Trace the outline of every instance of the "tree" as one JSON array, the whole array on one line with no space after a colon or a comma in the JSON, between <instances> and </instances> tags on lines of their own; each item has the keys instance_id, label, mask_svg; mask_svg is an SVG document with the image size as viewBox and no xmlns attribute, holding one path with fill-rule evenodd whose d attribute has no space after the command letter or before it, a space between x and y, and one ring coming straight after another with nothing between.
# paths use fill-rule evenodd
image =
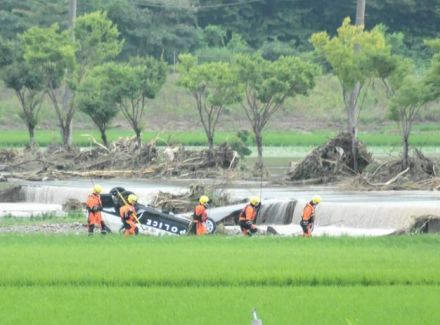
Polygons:
<instances>
[{"instance_id":1,"label":"tree","mask_svg":"<svg viewBox=\"0 0 440 325\"><path fill-rule=\"evenodd\" d=\"M363 25L351 25L349 18L345 18L335 37L331 38L326 32L321 32L313 34L310 40L319 55L323 55L330 65L338 79L341 86L343 99L347 116L347 130L352 139L353 169L357 171L357 153L356 148L358 128L358 123L361 110L361 106L359 102L362 93L368 89L369 83L377 74L376 68L372 63L372 57L382 54L386 55L390 54L390 47L386 45L385 37L382 31L378 26L369 31L365 31Z\"/></svg>"},{"instance_id":2,"label":"tree","mask_svg":"<svg viewBox=\"0 0 440 325\"><path fill-rule=\"evenodd\" d=\"M89 116L100 131L102 141L105 146L108 147L108 142L106 132L108 126L119 111L117 106L114 100L112 100L112 95L107 91L109 90L107 85L111 82L109 72L109 66L103 65L104 66L99 66L90 71L90 72L85 78L78 89L77 105L80 110Z\"/></svg>"},{"instance_id":3,"label":"tree","mask_svg":"<svg viewBox=\"0 0 440 325\"><path fill-rule=\"evenodd\" d=\"M19 44L10 44L8 45L2 42L1 48L3 53L8 53L4 48L9 48L9 55L1 60L3 68L1 76L6 86L14 90L20 105L21 111L19 115L26 124L29 135L29 143L30 147L35 147L35 139L34 134L35 128L38 123L38 117L44 95L44 84L39 75L34 72L31 68L24 60L22 54L22 50Z\"/></svg>"},{"instance_id":4,"label":"tree","mask_svg":"<svg viewBox=\"0 0 440 325\"><path fill-rule=\"evenodd\" d=\"M178 84L188 90L194 98L196 102L196 107L208 141L209 150L213 150L215 129L218 121L226 106L239 102L241 99L241 93L236 72L230 63L218 62L197 64L197 58L191 55L179 55L179 66L180 78Z\"/></svg>"},{"instance_id":5,"label":"tree","mask_svg":"<svg viewBox=\"0 0 440 325\"><path fill-rule=\"evenodd\" d=\"M414 62L407 58L398 55L382 54L372 55L372 63L376 68L378 78L384 82L387 96L390 98L390 107L391 118L397 122L401 133L403 151L402 152L402 168L406 170L409 166L409 141L413 124L420 111L428 101L433 99L429 85L427 85L428 76L417 76Z\"/></svg>"},{"instance_id":6,"label":"tree","mask_svg":"<svg viewBox=\"0 0 440 325\"><path fill-rule=\"evenodd\" d=\"M96 12L79 17L76 21L74 30L75 34L75 42L69 35L68 31L60 31L58 25L55 24L48 28L32 27L21 36L24 46L24 56L27 62L40 72L45 82L48 95L51 100L57 116L64 146L70 148L72 139L72 124L75 111L75 89L79 87L88 70L97 65L116 56L120 51L122 44L118 39L119 34L116 28L103 12Z\"/></svg>"},{"instance_id":7,"label":"tree","mask_svg":"<svg viewBox=\"0 0 440 325\"><path fill-rule=\"evenodd\" d=\"M257 169L262 171L263 167L262 150L263 152L263 131L270 119L280 108L283 104L286 98L298 95L305 95L315 86L315 77L318 72L317 66L302 60L296 57L282 57L275 61L269 61L264 59L258 55L238 55L236 60L239 81L244 92L245 98L242 106L250 123L254 134L258 152L258 160L256 164Z\"/></svg>"},{"instance_id":8,"label":"tree","mask_svg":"<svg viewBox=\"0 0 440 325\"><path fill-rule=\"evenodd\" d=\"M414 76L407 76L404 80L401 85L396 91L390 105L392 118L398 122L401 133L403 146L402 164L402 168L405 169L409 167L408 159L409 157L409 140L413 123L415 119L426 102L426 93L425 95L426 88L421 79Z\"/></svg>"},{"instance_id":9,"label":"tree","mask_svg":"<svg viewBox=\"0 0 440 325\"><path fill-rule=\"evenodd\" d=\"M142 119L146 106L146 100L154 98L166 80L167 68L165 63L150 57L138 57L131 60L130 63L119 63L121 64L112 63L107 65L109 79L107 85L105 92L115 101L123 115L129 123L136 135L137 144L140 149L141 144Z\"/></svg>"},{"instance_id":10,"label":"tree","mask_svg":"<svg viewBox=\"0 0 440 325\"><path fill-rule=\"evenodd\" d=\"M118 56L121 51L123 45L123 41L119 40L119 32L117 28L107 16L105 12L96 11L77 18L74 29L75 35L76 50L77 74L78 84L89 70L98 65L114 58Z\"/></svg>"},{"instance_id":11,"label":"tree","mask_svg":"<svg viewBox=\"0 0 440 325\"><path fill-rule=\"evenodd\" d=\"M34 68L44 81L45 88L55 110L57 116L63 142L64 145L69 146L71 139L71 123L74 113L73 104L64 99L60 104L59 93L59 89L62 85L67 71L73 71L75 64L75 47L67 32L60 32L57 23L48 28L33 27L26 31L20 38L24 46L24 57L27 63Z\"/></svg>"}]
</instances>

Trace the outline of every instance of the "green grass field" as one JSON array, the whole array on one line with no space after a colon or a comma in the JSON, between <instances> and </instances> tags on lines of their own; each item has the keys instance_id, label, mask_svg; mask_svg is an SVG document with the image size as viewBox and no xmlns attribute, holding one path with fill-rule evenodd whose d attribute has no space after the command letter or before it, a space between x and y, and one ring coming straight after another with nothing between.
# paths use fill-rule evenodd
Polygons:
<instances>
[{"instance_id":1,"label":"green grass field","mask_svg":"<svg viewBox=\"0 0 440 325\"><path fill-rule=\"evenodd\" d=\"M89 238L85 236L0 235L0 300L1 324L186 324L250 324L251 310L254 306L265 324L438 324L440 320L440 263L440 236L411 236L372 238L283 238L261 237L249 238L216 236L203 238L175 237L154 238L144 237L126 239L116 236Z\"/></svg>"},{"instance_id":2,"label":"green grass field","mask_svg":"<svg viewBox=\"0 0 440 325\"><path fill-rule=\"evenodd\" d=\"M268 131L264 135L263 141L266 146L316 146L324 143L337 134L337 131L322 130L314 133L298 132L291 131L287 132ZM173 144L179 144L195 146L206 146L207 142L206 137L203 131L188 131L184 132L163 132L158 134L157 132L143 132L142 136L145 143L159 135L160 139L157 143L158 145ZM437 128L427 125L423 128L416 129L410 139L411 145L418 146L436 146L440 145L440 127L437 123ZM401 141L399 135L393 131L374 133L360 133L360 139L366 144L370 146L401 146ZM28 133L24 130L2 130L0 133L0 147L16 147L28 145ZM36 130L36 141L41 146L46 146L60 143L60 137L58 132L46 130ZM73 138L74 144L80 146L87 146L93 143L87 135L92 135L96 140L100 141L100 137L98 132L93 130L75 130ZM112 129L108 133L108 137L109 141L114 141L121 137L130 137L134 135L130 130ZM230 141L236 138L235 133L231 132L224 132L218 131L215 136L215 143L220 144L226 141ZM252 144L254 144L253 138L251 138Z\"/></svg>"}]
</instances>

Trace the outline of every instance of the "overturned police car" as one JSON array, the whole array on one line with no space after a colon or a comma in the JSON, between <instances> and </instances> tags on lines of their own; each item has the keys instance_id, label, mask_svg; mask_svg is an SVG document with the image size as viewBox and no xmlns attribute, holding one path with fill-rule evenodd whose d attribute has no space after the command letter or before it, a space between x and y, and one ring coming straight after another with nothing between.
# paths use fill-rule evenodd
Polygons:
<instances>
[{"instance_id":1,"label":"overturned police car","mask_svg":"<svg viewBox=\"0 0 440 325\"><path fill-rule=\"evenodd\" d=\"M192 216L179 215L157 209L153 207L137 203L135 206L137 217L139 221L139 231L141 234L160 235L170 234L175 235L186 235L191 223ZM123 227L119 212L120 208L125 204L129 195L134 193L120 187L115 187L107 194L101 194L102 208L103 206L102 215L105 223L112 232L120 232ZM211 217L205 222L208 234L214 233L216 229L216 223Z\"/></svg>"}]
</instances>

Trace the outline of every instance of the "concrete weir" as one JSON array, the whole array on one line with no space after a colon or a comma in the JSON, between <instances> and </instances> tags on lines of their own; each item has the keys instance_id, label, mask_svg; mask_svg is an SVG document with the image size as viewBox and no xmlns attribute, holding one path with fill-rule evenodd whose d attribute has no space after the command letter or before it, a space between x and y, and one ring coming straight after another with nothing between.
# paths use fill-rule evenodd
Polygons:
<instances>
[{"instance_id":1,"label":"concrete weir","mask_svg":"<svg viewBox=\"0 0 440 325\"><path fill-rule=\"evenodd\" d=\"M398 232L416 231L425 232L440 232L438 224L440 221L440 206L422 204L417 202L378 202L336 203L331 202L320 204L316 210L316 229L324 227L330 227L350 229L374 229L392 232ZM298 207L294 212L293 223L299 223L305 202L298 202Z\"/></svg>"},{"instance_id":2,"label":"concrete weir","mask_svg":"<svg viewBox=\"0 0 440 325\"><path fill-rule=\"evenodd\" d=\"M273 227L277 233L287 235L300 235L302 231L299 224L303 209L307 201L315 194L320 195L323 199L322 203L317 206L314 235L325 235L338 236L342 235L357 236L374 236L398 233L413 232L440 233L440 193L435 191L343 192L328 188L266 187L262 194L260 188L245 184L240 184L226 189L233 199L241 200L257 194L261 195L263 204L256 222L263 233L269 226ZM21 213L35 215L38 208L28 205L29 203L44 204L46 212L55 208L49 205L54 204L58 205L56 209L68 199L72 198L84 201L89 193L91 185L90 181L82 181L56 182L45 184L40 183L24 184L21 189L20 199L28 203L21 203L17 206L10 206L2 210L4 215L23 210L27 206L31 213ZM109 181L101 180L101 184L108 190L116 186L121 186L136 193L141 203L148 204L160 190L175 193L187 192L186 184L175 184L148 182L119 181L115 180ZM209 209L209 216L216 222L232 228L237 232L237 225L236 220L245 203L235 205Z\"/></svg>"}]
</instances>

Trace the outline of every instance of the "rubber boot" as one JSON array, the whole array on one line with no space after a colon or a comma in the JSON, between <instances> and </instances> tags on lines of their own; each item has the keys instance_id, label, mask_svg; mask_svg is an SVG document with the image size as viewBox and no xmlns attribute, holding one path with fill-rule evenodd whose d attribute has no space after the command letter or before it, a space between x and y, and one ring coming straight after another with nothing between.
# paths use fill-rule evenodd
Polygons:
<instances>
[{"instance_id":1,"label":"rubber boot","mask_svg":"<svg viewBox=\"0 0 440 325\"><path fill-rule=\"evenodd\" d=\"M102 235L106 235L107 233L107 228L103 221L101 221L101 233Z\"/></svg>"},{"instance_id":2,"label":"rubber boot","mask_svg":"<svg viewBox=\"0 0 440 325\"><path fill-rule=\"evenodd\" d=\"M95 225L93 224L89 224L88 229L88 235L91 236L94 234L94 229Z\"/></svg>"}]
</instances>

